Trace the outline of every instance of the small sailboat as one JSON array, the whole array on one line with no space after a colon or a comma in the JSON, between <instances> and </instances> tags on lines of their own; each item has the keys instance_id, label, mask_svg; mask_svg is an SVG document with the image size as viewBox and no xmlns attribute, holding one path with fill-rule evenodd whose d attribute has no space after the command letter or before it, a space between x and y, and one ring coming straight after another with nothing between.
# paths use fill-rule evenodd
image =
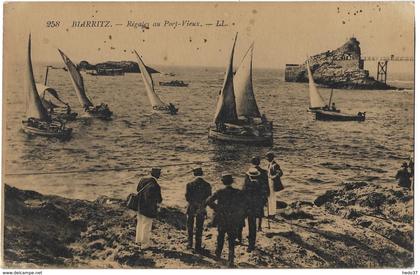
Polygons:
<instances>
[{"instance_id":1,"label":"small sailboat","mask_svg":"<svg viewBox=\"0 0 420 275\"><path fill-rule=\"evenodd\" d=\"M66 102L61 99L57 90L51 87L47 86L48 73L50 68L57 69L63 69L61 68L56 68L52 66L47 66L46 71L44 82L43 84L39 83L36 83L36 87L40 97L42 103L45 109L49 112L50 116L63 120L71 121L75 120L78 114L76 112L72 112L70 105Z\"/></svg>"},{"instance_id":2,"label":"small sailboat","mask_svg":"<svg viewBox=\"0 0 420 275\"><path fill-rule=\"evenodd\" d=\"M22 130L28 134L33 134L43 136L60 138L61 139L68 139L71 135L72 129L66 127L64 122L52 118L44 107L38 94L37 88L35 83L31 59L31 36L29 35L25 81L25 91L27 95L27 119L22 121Z\"/></svg>"},{"instance_id":3,"label":"small sailboat","mask_svg":"<svg viewBox=\"0 0 420 275\"><path fill-rule=\"evenodd\" d=\"M177 114L178 110L172 103L167 104L162 101L160 97L156 94L154 87L154 83L152 78L150 74L141 58L139 54L134 50L135 53L137 57L141 75L145 86L146 87L147 95L152 106L154 112L158 112L168 114L174 115Z\"/></svg>"},{"instance_id":4,"label":"small sailboat","mask_svg":"<svg viewBox=\"0 0 420 275\"><path fill-rule=\"evenodd\" d=\"M342 113L341 114L340 110L336 109L335 104L331 105L333 93L332 89L330 95L329 104L327 105L319 93L314 82L311 70L308 62L306 63L308 75L309 89L310 106L307 110L315 114L315 120L332 121L365 121L365 113L359 112L358 114L354 115Z\"/></svg>"},{"instance_id":5,"label":"small sailboat","mask_svg":"<svg viewBox=\"0 0 420 275\"><path fill-rule=\"evenodd\" d=\"M97 118L105 120L109 120L113 113L109 109L108 105L101 103L100 105L94 106L90 99L87 97L84 85L83 79L80 73L73 62L59 49L58 50L66 66L70 76L79 101L84 109L86 116Z\"/></svg>"},{"instance_id":6,"label":"small sailboat","mask_svg":"<svg viewBox=\"0 0 420 275\"><path fill-rule=\"evenodd\" d=\"M223 84L222 88L219 93L214 120L214 124L209 129L209 138L213 140L230 142L235 143L242 143L254 145L270 145L273 143L272 122L267 121L266 117L260 113L253 90L252 75L252 65L253 43L246 53L234 75L233 70L233 60L237 34L234 40Z\"/></svg>"}]
</instances>

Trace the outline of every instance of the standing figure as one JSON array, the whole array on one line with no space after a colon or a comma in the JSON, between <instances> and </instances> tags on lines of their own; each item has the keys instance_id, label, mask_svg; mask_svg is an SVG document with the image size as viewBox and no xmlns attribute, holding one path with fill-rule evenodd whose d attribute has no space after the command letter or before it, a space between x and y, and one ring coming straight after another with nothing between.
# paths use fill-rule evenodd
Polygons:
<instances>
[{"instance_id":1,"label":"standing figure","mask_svg":"<svg viewBox=\"0 0 420 275\"><path fill-rule=\"evenodd\" d=\"M410 181L411 176L410 172L408 170L408 166L406 162L404 162L401 167L403 169L398 170L398 171L395 177L398 181L398 184L400 187L407 188L410 190L411 190L411 179Z\"/></svg>"},{"instance_id":2,"label":"standing figure","mask_svg":"<svg viewBox=\"0 0 420 275\"><path fill-rule=\"evenodd\" d=\"M268 217L273 219L276 213L276 192L281 190L276 190L275 186L281 186L281 177L283 173L279 165L275 162L274 157L274 153L270 152L269 151L266 155L266 159L267 159L269 163L268 168L268 175L270 194L268 198Z\"/></svg>"},{"instance_id":3,"label":"standing figure","mask_svg":"<svg viewBox=\"0 0 420 275\"><path fill-rule=\"evenodd\" d=\"M194 226L194 220L196 224L195 245L195 251L199 253L202 251L202 237L204 221L206 217L206 206L205 204L207 199L211 194L211 185L206 181L202 178L203 174L203 169L199 167L192 170L195 177L193 181L187 184L185 197L188 203L187 214L188 245L188 248L192 248L193 244Z\"/></svg>"},{"instance_id":4,"label":"standing figure","mask_svg":"<svg viewBox=\"0 0 420 275\"><path fill-rule=\"evenodd\" d=\"M256 156L252 158L251 163L255 169L257 169L260 173L259 180L260 188L259 192L260 192L259 200L260 199L259 203L260 209L257 215L258 221L258 231L262 231L262 220L264 216L264 207L267 203L268 196L270 195L270 190L268 178L268 171L260 167L260 157Z\"/></svg>"},{"instance_id":5,"label":"standing figure","mask_svg":"<svg viewBox=\"0 0 420 275\"><path fill-rule=\"evenodd\" d=\"M220 259L224 244L226 233L228 237L229 251L228 257L229 267L234 267L234 254L235 242L239 229L242 225L245 214L245 207L243 198L240 190L232 187L233 182L234 180L231 174L224 172L221 179L223 183L226 187L217 191L207 200L206 205L209 205L215 212L214 223L216 224L218 231L216 252L215 253L217 258Z\"/></svg>"},{"instance_id":6,"label":"standing figure","mask_svg":"<svg viewBox=\"0 0 420 275\"><path fill-rule=\"evenodd\" d=\"M136 242L144 249L150 247L150 238L152 227L153 219L157 217L158 209L160 203L162 202L161 189L157 181L161 174L161 168L152 168L151 173L151 177L146 177L141 179L137 187L138 197L138 210L137 217L136 238Z\"/></svg>"},{"instance_id":7,"label":"standing figure","mask_svg":"<svg viewBox=\"0 0 420 275\"><path fill-rule=\"evenodd\" d=\"M414 180L414 157L413 152L410 156L409 163L408 165L410 169L410 175Z\"/></svg>"},{"instance_id":8,"label":"standing figure","mask_svg":"<svg viewBox=\"0 0 420 275\"><path fill-rule=\"evenodd\" d=\"M263 192L263 186L260 179L261 173L254 167L252 167L247 171L244 183L243 190L244 198L246 202L246 215L248 223L248 241L249 239L248 245L247 252L251 252L255 249L257 224L256 223L257 217L261 217L261 209L263 209L263 198L262 200Z\"/></svg>"}]
</instances>

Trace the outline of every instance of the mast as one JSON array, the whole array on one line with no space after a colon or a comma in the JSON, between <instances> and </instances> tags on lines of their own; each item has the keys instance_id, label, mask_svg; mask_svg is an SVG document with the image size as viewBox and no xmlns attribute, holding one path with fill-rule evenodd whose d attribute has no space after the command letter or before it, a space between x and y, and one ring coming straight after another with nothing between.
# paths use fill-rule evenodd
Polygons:
<instances>
[{"instance_id":1,"label":"mast","mask_svg":"<svg viewBox=\"0 0 420 275\"><path fill-rule=\"evenodd\" d=\"M52 121L47 111L43 106L37 90L34 78L31 57L31 35L29 35L28 45L26 70L25 79L25 88L27 96L27 118L35 118L44 121Z\"/></svg>"},{"instance_id":2,"label":"mast","mask_svg":"<svg viewBox=\"0 0 420 275\"><path fill-rule=\"evenodd\" d=\"M152 106L153 107L163 107L167 105L159 98L154 89L154 83L152 78L146 66L140 57L140 55L134 50L138 60L138 63L141 75L146 88L147 94L147 95Z\"/></svg>"},{"instance_id":3,"label":"mast","mask_svg":"<svg viewBox=\"0 0 420 275\"><path fill-rule=\"evenodd\" d=\"M259 111L255 97L253 89L252 76L252 63L254 44L253 42L245 54L234 76L234 91L236 102L236 110L238 116L253 117L261 117L260 111Z\"/></svg>"},{"instance_id":4,"label":"mast","mask_svg":"<svg viewBox=\"0 0 420 275\"><path fill-rule=\"evenodd\" d=\"M77 96L83 108L86 108L94 105L92 103L90 100L87 96L85 91L83 79L80 73L77 69L74 63L59 49L58 50L67 68L69 73Z\"/></svg>"},{"instance_id":5,"label":"mast","mask_svg":"<svg viewBox=\"0 0 420 275\"><path fill-rule=\"evenodd\" d=\"M45 87L47 84L48 75L49 69L50 66L47 66L46 68L46 72L44 82Z\"/></svg>"},{"instance_id":6,"label":"mast","mask_svg":"<svg viewBox=\"0 0 420 275\"><path fill-rule=\"evenodd\" d=\"M237 37L237 33L236 33L230 55L222 88L219 93L214 120L216 124L220 122L224 123L227 122L234 122L238 120L236 109L235 97L234 93L233 72L233 62L234 50L236 43Z\"/></svg>"},{"instance_id":7,"label":"mast","mask_svg":"<svg viewBox=\"0 0 420 275\"><path fill-rule=\"evenodd\" d=\"M333 89L332 87L329 100L329 105L328 103L329 110L331 108L331 104L333 93Z\"/></svg>"}]
</instances>

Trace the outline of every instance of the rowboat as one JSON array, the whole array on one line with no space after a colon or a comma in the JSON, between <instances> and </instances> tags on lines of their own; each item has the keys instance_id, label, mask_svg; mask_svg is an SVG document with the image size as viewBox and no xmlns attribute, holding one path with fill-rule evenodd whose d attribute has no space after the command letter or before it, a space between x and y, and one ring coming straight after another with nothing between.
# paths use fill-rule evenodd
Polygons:
<instances>
[{"instance_id":1,"label":"rowboat","mask_svg":"<svg viewBox=\"0 0 420 275\"><path fill-rule=\"evenodd\" d=\"M106 120L110 120L113 113L111 112L107 104L101 103L100 105L94 106L91 100L87 97L83 79L79 71L73 62L59 49L58 50L66 66L68 71L75 91L79 101L82 106L84 110L83 117L91 117Z\"/></svg>"},{"instance_id":2,"label":"rowboat","mask_svg":"<svg viewBox=\"0 0 420 275\"><path fill-rule=\"evenodd\" d=\"M49 137L53 137L61 139L67 139L71 137L72 129L66 127L64 122L56 119L53 119L43 105L38 93L34 78L31 57L31 35L29 35L28 48L26 62L27 60L25 75L25 91L27 95L27 111L26 120L22 120L22 130L29 135L36 135Z\"/></svg>"},{"instance_id":3,"label":"rowboat","mask_svg":"<svg viewBox=\"0 0 420 275\"><path fill-rule=\"evenodd\" d=\"M232 48L222 88L219 93L214 120L214 124L209 127L208 136L210 140L234 143L244 143L250 145L260 145L269 146L273 144L272 122L267 120L266 116L261 114L258 107L253 89L252 78L252 72L253 44L249 47L235 73L233 73L233 60L235 47L237 38L236 34Z\"/></svg>"}]
</instances>

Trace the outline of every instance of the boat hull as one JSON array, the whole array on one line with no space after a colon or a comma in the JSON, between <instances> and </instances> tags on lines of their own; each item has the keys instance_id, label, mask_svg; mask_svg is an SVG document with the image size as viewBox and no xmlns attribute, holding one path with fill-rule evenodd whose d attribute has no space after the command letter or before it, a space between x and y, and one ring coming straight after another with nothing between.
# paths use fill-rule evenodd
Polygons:
<instances>
[{"instance_id":1,"label":"boat hull","mask_svg":"<svg viewBox=\"0 0 420 275\"><path fill-rule=\"evenodd\" d=\"M47 137L52 137L62 139L69 139L71 136L72 132L72 128L66 128L58 130L41 129L30 125L31 124L27 122L29 121L22 121L22 130L26 133L32 135L37 135Z\"/></svg>"},{"instance_id":2,"label":"boat hull","mask_svg":"<svg viewBox=\"0 0 420 275\"><path fill-rule=\"evenodd\" d=\"M171 109L168 107L160 108L156 106L152 107L152 113L163 114L176 115L178 113L178 109L176 108Z\"/></svg>"},{"instance_id":3,"label":"boat hull","mask_svg":"<svg viewBox=\"0 0 420 275\"><path fill-rule=\"evenodd\" d=\"M113 112L109 110L107 106L103 104L102 104L93 108L85 110L84 115L86 117L90 117L99 119L104 120L111 120L111 116L113 115Z\"/></svg>"},{"instance_id":4,"label":"boat hull","mask_svg":"<svg viewBox=\"0 0 420 275\"><path fill-rule=\"evenodd\" d=\"M237 135L229 133L226 133L220 132L215 129L210 128L209 131L208 136L210 140L227 143L236 143L252 145L259 146L271 146L273 143L273 139L272 135L260 136L255 136Z\"/></svg>"},{"instance_id":5,"label":"boat hull","mask_svg":"<svg viewBox=\"0 0 420 275\"><path fill-rule=\"evenodd\" d=\"M365 115L364 113L360 113L356 115L353 115L341 113L326 111L315 111L315 118L316 120L325 121L365 121Z\"/></svg>"}]
</instances>

